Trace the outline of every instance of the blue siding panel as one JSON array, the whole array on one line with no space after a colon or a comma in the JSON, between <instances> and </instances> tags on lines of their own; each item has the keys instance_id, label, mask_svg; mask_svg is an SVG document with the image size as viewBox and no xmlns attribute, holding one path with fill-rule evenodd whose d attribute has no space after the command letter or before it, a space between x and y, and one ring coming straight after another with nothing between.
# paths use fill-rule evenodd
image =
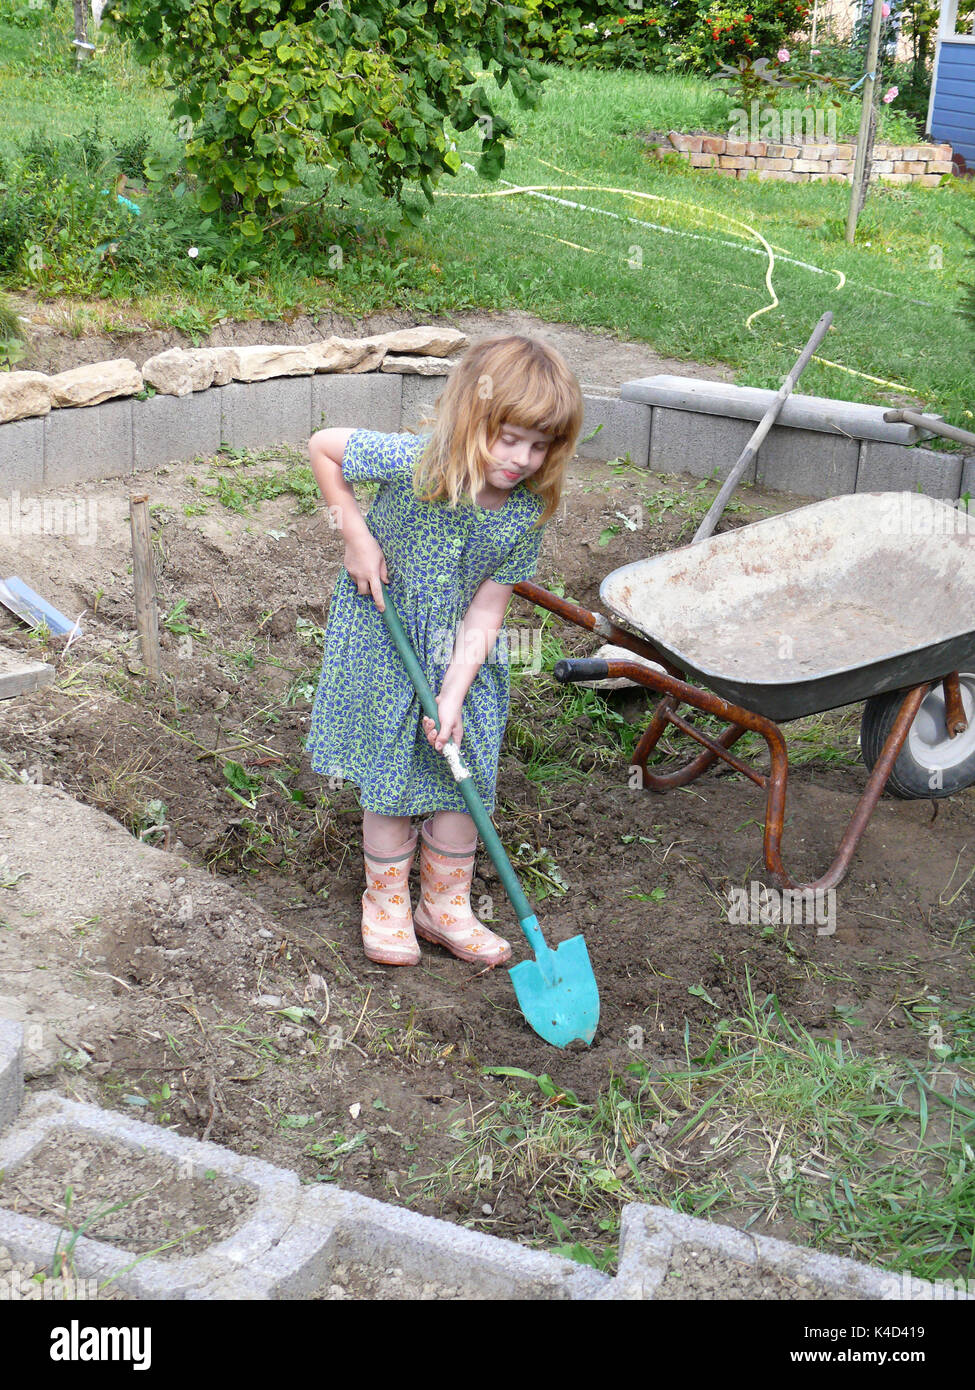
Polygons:
<instances>
[{"instance_id":1,"label":"blue siding panel","mask_svg":"<svg viewBox=\"0 0 975 1390\"><path fill-rule=\"evenodd\" d=\"M942 43L940 51L936 86L931 117L931 136L933 140L949 142L955 151L962 155L970 165L975 166L975 44L960 44Z\"/></svg>"}]
</instances>

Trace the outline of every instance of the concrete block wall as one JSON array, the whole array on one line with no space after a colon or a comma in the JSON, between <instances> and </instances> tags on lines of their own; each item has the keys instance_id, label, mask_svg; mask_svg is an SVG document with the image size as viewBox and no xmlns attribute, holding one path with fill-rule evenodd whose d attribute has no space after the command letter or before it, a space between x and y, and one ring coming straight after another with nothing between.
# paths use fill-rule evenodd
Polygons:
<instances>
[{"instance_id":1,"label":"concrete block wall","mask_svg":"<svg viewBox=\"0 0 975 1390\"><path fill-rule=\"evenodd\" d=\"M0 425L0 496L68 487L91 479L123 476L170 462L215 454L222 443L255 449L287 441L302 450L315 429L330 425L391 431L419 429L422 417L431 415L448 377L371 372L322 374L225 385L181 397L158 395L146 400L111 400L97 406L54 410L49 415ZM951 499L975 490L975 455L918 447L919 431L882 421L883 407L792 394L744 481L814 499L857 491L916 490ZM604 461L624 456L659 473L726 476L775 393L717 382L663 375L623 383L618 396L584 395L584 424L577 452L580 457Z\"/></svg>"}]
</instances>

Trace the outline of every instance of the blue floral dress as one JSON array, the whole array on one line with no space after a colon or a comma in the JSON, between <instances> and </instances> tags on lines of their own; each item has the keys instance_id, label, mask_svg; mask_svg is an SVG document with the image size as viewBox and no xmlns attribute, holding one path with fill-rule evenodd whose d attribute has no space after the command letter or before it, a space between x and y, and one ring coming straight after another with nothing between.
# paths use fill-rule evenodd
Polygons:
<instances>
[{"instance_id":1,"label":"blue floral dress","mask_svg":"<svg viewBox=\"0 0 975 1390\"><path fill-rule=\"evenodd\" d=\"M412 469L427 436L359 430L350 435L341 464L346 481L375 480L381 484L365 522L386 556L390 592L434 695L438 694L451 658L456 628L485 579L510 585L534 575L543 529L534 524L544 506L541 499L519 483L499 510L486 510L474 504L421 503L412 489ZM431 747L423 730L421 704L371 595L361 596L343 566L332 594L323 648L323 663L306 744L314 771L356 784L363 809L386 815L427 815L439 810L467 811L444 757ZM493 811L500 744L507 718L510 692L506 634L500 634L493 651L480 668L464 701L462 755L488 811Z\"/></svg>"}]
</instances>

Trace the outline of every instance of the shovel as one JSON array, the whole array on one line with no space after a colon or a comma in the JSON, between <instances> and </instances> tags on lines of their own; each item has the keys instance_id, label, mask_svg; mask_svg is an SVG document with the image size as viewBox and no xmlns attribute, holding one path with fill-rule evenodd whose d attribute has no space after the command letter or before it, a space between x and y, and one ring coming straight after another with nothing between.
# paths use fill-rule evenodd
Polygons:
<instances>
[{"instance_id":1,"label":"shovel","mask_svg":"<svg viewBox=\"0 0 975 1390\"><path fill-rule=\"evenodd\" d=\"M451 739L442 750L488 853L500 877L519 920L519 924L536 958L508 968L520 1009L533 1030L547 1042L559 1048L577 1040L590 1044L595 1033L599 1015L599 994L585 942L581 934L565 941L552 950L546 943L536 917L522 889L456 743ZM437 703L410 643L387 587L383 585L384 604L383 619L415 688L423 709L440 729Z\"/></svg>"}]
</instances>

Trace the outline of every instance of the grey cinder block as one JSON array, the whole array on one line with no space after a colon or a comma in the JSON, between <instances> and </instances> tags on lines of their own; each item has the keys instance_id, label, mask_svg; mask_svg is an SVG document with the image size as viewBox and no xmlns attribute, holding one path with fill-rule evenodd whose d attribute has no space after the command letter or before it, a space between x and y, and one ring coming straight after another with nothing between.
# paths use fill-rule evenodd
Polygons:
<instances>
[{"instance_id":1,"label":"grey cinder block","mask_svg":"<svg viewBox=\"0 0 975 1390\"><path fill-rule=\"evenodd\" d=\"M260 382L230 384L210 389L219 392L221 409L221 441L235 448L259 449L283 443L299 446L307 444L311 432L312 406L312 377L276 377Z\"/></svg>"},{"instance_id":2,"label":"grey cinder block","mask_svg":"<svg viewBox=\"0 0 975 1390\"><path fill-rule=\"evenodd\" d=\"M813 498L822 498L855 492L856 486L860 443L842 436L806 430L774 426L760 448L754 481L761 487Z\"/></svg>"},{"instance_id":3,"label":"grey cinder block","mask_svg":"<svg viewBox=\"0 0 975 1390\"><path fill-rule=\"evenodd\" d=\"M399 431L430 429L430 421L434 417L437 400L445 388L448 376L424 377L404 374L400 378L402 385L402 398ZM422 422L427 416L427 424Z\"/></svg>"},{"instance_id":4,"label":"grey cinder block","mask_svg":"<svg viewBox=\"0 0 975 1390\"><path fill-rule=\"evenodd\" d=\"M966 493L971 496L975 495L975 454L964 454L962 458L962 468L958 495L963 497Z\"/></svg>"},{"instance_id":5,"label":"grey cinder block","mask_svg":"<svg viewBox=\"0 0 975 1390\"><path fill-rule=\"evenodd\" d=\"M754 431L754 424L742 420L654 406L650 438L649 467L654 471L666 473L689 473L696 477L726 478ZM746 469L742 483L752 483L755 477L755 462Z\"/></svg>"},{"instance_id":6,"label":"grey cinder block","mask_svg":"<svg viewBox=\"0 0 975 1390\"><path fill-rule=\"evenodd\" d=\"M8 1019L0 1019L0 1131L15 1121L19 1113L23 1098L23 1057L24 1037L22 1024Z\"/></svg>"},{"instance_id":7,"label":"grey cinder block","mask_svg":"<svg viewBox=\"0 0 975 1390\"><path fill-rule=\"evenodd\" d=\"M22 492L39 487L43 484L44 434L44 416L0 424L0 495L8 496L15 491Z\"/></svg>"},{"instance_id":8,"label":"grey cinder block","mask_svg":"<svg viewBox=\"0 0 975 1390\"><path fill-rule=\"evenodd\" d=\"M921 448L911 448L874 441L865 441L861 444L856 486L857 492L876 491L917 491L920 484L920 491L930 496L954 500L959 496L962 472L962 456L957 454L939 453Z\"/></svg>"},{"instance_id":9,"label":"grey cinder block","mask_svg":"<svg viewBox=\"0 0 975 1390\"><path fill-rule=\"evenodd\" d=\"M146 400L133 402L133 462L135 470L152 469L174 461L185 461L200 455L208 457L218 452L221 442L222 413L219 388L212 388L182 397L160 394Z\"/></svg>"},{"instance_id":10,"label":"grey cinder block","mask_svg":"<svg viewBox=\"0 0 975 1390\"><path fill-rule=\"evenodd\" d=\"M68 485L77 482L124 475L132 471L132 435L133 401L128 399L105 402L96 406L79 408L69 407L53 410L44 419L44 483L46 487Z\"/></svg>"},{"instance_id":11,"label":"grey cinder block","mask_svg":"<svg viewBox=\"0 0 975 1390\"><path fill-rule=\"evenodd\" d=\"M401 423L404 378L397 374L365 373L322 373L310 378L311 402L311 433L325 427L372 429L381 432L398 432L409 427L405 420ZM425 378L426 383L436 383L441 378Z\"/></svg>"},{"instance_id":12,"label":"grey cinder block","mask_svg":"<svg viewBox=\"0 0 975 1390\"><path fill-rule=\"evenodd\" d=\"M788 1298L805 1297L814 1301L930 1299L940 1296L938 1286L906 1275L898 1275L845 1258L823 1254L770 1237L755 1235L656 1206L629 1203L622 1211L618 1273L612 1287L600 1296L612 1299L658 1299L672 1267L686 1265L679 1288L682 1297L718 1299L762 1297L756 1289L766 1285L774 1298L778 1289L788 1289ZM701 1289L693 1289L695 1268L702 1270ZM966 1297L951 1289L951 1296Z\"/></svg>"},{"instance_id":13,"label":"grey cinder block","mask_svg":"<svg viewBox=\"0 0 975 1390\"><path fill-rule=\"evenodd\" d=\"M609 397L586 396L584 398L584 418L582 431L576 453L583 458L607 461L629 456L633 463L643 467L650 465L651 409L645 405ZM598 433L587 439L600 426Z\"/></svg>"}]
</instances>

